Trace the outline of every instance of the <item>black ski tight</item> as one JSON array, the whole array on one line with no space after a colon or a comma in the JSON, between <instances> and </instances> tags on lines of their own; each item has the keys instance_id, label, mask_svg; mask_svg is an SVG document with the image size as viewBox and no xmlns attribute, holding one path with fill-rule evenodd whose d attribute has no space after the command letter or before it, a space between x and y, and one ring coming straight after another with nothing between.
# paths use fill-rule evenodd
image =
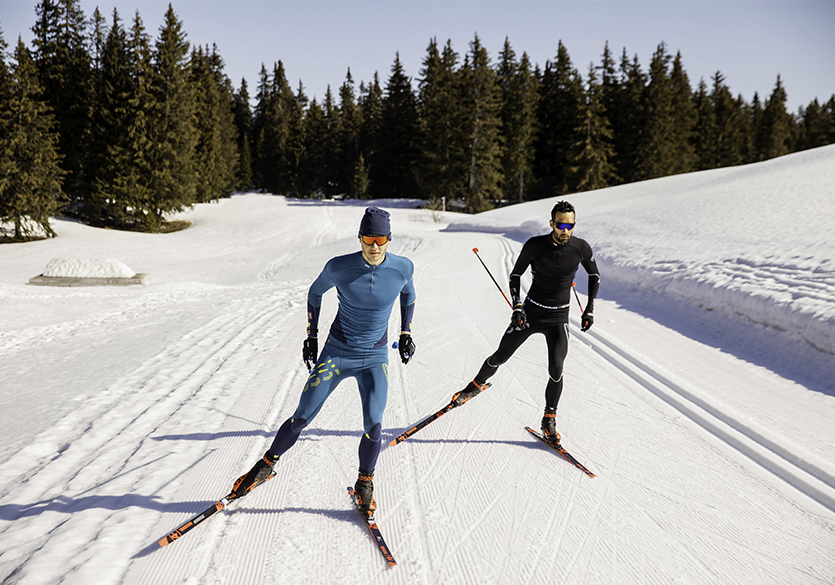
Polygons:
<instances>
[{"instance_id":1,"label":"black ski tight","mask_svg":"<svg viewBox=\"0 0 835 585\"><path fill-rule=\"evenodd\" d=\"M530 336L536 333L545 334L548 351L548 369L549 377L545 391L546 407L553 408L557 407L563 389L563 366L568 350L568 323L552 319L545 320L529 320L530 327L517 331L509 328L503 336L496 352L486 359L475 378L476 383L483 384L497 372L499 366L505 363Z\"/></svg>"}]
</instances>

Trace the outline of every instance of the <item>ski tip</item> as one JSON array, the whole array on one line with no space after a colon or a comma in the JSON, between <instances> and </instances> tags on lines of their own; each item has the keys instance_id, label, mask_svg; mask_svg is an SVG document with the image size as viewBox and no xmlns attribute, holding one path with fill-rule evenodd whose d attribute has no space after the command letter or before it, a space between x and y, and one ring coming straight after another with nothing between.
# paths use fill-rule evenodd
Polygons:
<instances>
[{"instance_id":1,"label":"ski tip","mask_svg":"<svg viewBox=\"0 0 835 585\"><path fill-rule=\"evenodd\" d=\"M160 547L163 547L169 544L169 541L167 535L165 538L161 539L158 543Z\"/></svg>"}]
</instances>

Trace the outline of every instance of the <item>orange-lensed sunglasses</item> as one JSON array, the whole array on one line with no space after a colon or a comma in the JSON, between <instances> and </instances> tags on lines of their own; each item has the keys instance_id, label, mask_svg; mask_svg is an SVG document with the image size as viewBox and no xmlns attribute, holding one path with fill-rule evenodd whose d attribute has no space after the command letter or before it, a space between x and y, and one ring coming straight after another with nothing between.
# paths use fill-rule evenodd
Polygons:
<instances>
[{"instance_id":1,"label":"orange-lensed sunglasses","mask_svg":"<svg viewBox=\"0 0 835 585\"><path fill-rule=\"evenodd\" d=\"M379 246L383 246L390 240L388 235L383 236L361 235L360 236L363 243L370 246L375 243Z\"/></svg>"}]
</instances>

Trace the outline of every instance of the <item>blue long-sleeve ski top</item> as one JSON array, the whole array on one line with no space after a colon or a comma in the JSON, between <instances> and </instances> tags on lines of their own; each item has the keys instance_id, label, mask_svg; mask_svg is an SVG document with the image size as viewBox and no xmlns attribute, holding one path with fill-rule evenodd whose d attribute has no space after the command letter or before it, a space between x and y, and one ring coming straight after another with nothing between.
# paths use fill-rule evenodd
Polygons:
<instances>
[{"instance_id":1,"label":"blue long-sleeve ski top","mask_svg":"<svg viewBox=\"0 0 835 585\"><path fill-rule=\"evenodd\" d=\"M308 295L308 326L311 331L317 330L323 293L336 286L339 305L337 314L330 330L330 337L353 348L379 348L387 345L387 326L394 303L399 296L401 309L401 331L410 331L416 296L413 281L414 265L408 258L388 253L381 264L373 267L365 262L361 252L335 257L329 260L320 274L310 287Z\"/></svg>"}]
</instances>

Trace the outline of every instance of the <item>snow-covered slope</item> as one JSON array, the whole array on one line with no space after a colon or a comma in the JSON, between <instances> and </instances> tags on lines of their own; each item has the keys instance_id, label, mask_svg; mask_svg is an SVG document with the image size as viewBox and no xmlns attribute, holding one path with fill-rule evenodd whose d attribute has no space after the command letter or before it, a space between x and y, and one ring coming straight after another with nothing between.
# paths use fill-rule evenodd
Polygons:
<instances>
[{"instance_id":1,"label":"snow-covered slope","mask_svg":"<svg viewBox=\"0 0 835 585\"><path fill-rule=\"evenodd\" d=\"M378 519L400 567L388 571L344 492L355 479L361 418L355 383L345 382L277 468L278 478L164 550L155 542L186 518L210 506L263 453L279 424L293 412L306 375L300 356L307 288L328 257L357 250L356 229L365 204L296 201L250 193L184 213L192 228L168 235L121 233L55 220L58 240L0 246L0 579L8 583L531 583L832 583L835 576L835 397L832 364L835 146L759 164L676 177L568 197L578 209L577 235L593 244L604 280L594 328L584 335L574 326L558 423L566 447L598 475L592 480L526 435L523 425L538 426L546 377L544 342L534 337L493 377L494 387L400 445L383 448L377 471ZM552 199L505 208L472 218L415 209L414 202L374 202L393 211L393 252L410 256L416 267L415 359L404 367L392 352L385 442L441 406L472 377L505 328L509 309L471 251L475 246L502 285L526 236L546 231ZM50 289L23 285L55 258L115 258L153 278L151 286L124 289ZM337 306L333 292L325 296L322 322L330 322Z\"/></svg>"}]
</instances>

